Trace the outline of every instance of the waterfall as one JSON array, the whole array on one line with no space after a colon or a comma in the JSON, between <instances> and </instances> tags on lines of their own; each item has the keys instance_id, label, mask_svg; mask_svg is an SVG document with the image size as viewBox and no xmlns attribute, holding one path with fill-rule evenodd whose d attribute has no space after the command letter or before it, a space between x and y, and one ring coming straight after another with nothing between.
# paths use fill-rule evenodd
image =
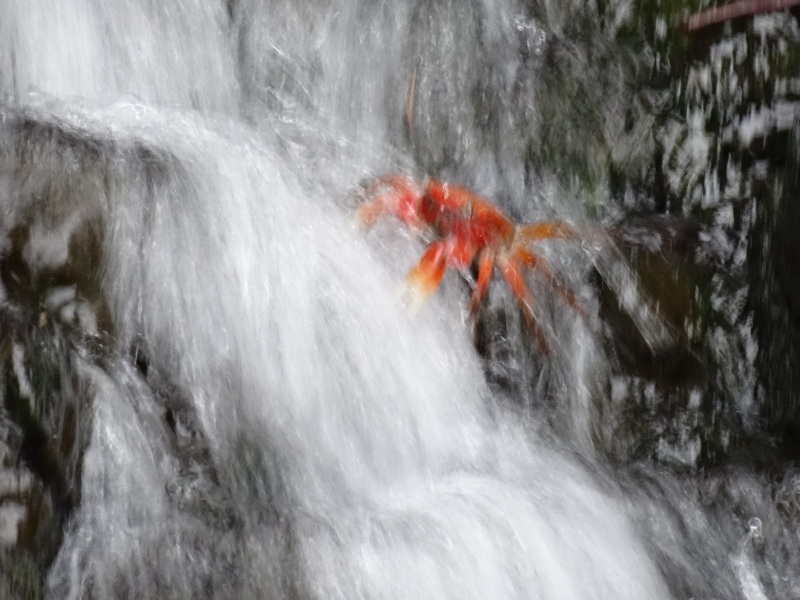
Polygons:
<instances>
[{"instance_id":1,"label":"waterfall","mask_svg":"<svg viewBox=\"0 0 800 600\"><path fill-rule=\"evenodd\" d=\"M48 486L48 476L67 482L47 500L54 535L49 546L39 541L47 598L343 598L575 598L766 597L751 549L760 534L707 510L692 494L696 484L649 467L617 468L596 445L607 370L588 273L602 263L578 246L543 249L587 302L592 315L585 323L540 287L555 346L551 357L536 355L514 318L502 342L512 355L506 361L476 352L463 281L451 272L427 307L412 315L397 288L422 251L421 242L389 218L367 233L354 225L351 192L362 178L424 164L488 194L525 221L551 216L588 223L585 207L552 178L532 188L518 128L545 136L552 99L537 84L548 64L540 45L577 6L543 4L543 14L530 15L524 2L209 0L6 0L0 7L0 228L2 236L5 408L12 416L35 415L60 449L53 470L29 467ZM768 524L766 486L748 477L734 488ZM615 84L596 120L610 129L625 86ZM487 311L513 306L506 291L493 289ZM518 387L498 386L492 370L510 369ZM618 283L638 302L635 284Z\"/></svg>"}]
</instances>

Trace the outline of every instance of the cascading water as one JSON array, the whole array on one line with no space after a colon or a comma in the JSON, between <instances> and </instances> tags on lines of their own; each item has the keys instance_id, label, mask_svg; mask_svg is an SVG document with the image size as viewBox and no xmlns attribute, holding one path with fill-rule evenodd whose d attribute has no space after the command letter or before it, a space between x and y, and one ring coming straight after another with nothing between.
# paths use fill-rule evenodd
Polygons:
<instances>
[{"instance_id":1,"label":"cascading water","mask_svg":"<svg viewBox=\"0 0 800 600\"><path fill-rule=\"evenodd\" d=\"M36 419L44 446L59 450L15 471L19 487L37 477L53 488L40 513L52 528L31 537L47 573L45 594L51 598L662 598L677 597L756 598L797 593L800 541L787 536L763 562L763 537L787 534L766 487L755 475L741 475L723 503L702 503L723 487L719 480L699 483L647 467L611 467L596 448L608 366L598 334L597 305L587 283L581 294L592 314L585 324L540 292L549 332L557 340L551 357L537 356L513 315L481 358L463 318L464 288L454 274L420 315L410 315L396 289L422 248L391 220L366 233L353 227L348 193L362 177L422 165L488 193L519 218L588 219L555 178L530 174L531 139L553 135L547 111L556 103L536 83L548 75L547 37L580 10L544 2L535 20L524 3L238 0L100 1L7 0L0 7L0 181L3 289L4 420L21 426ZM545 249L577 289L596 266L629 301L627 307L652 346L667 339L618 257L554 247ZM592 89L609 103L587 118L615 130L617 100L629 92L611 76L605 89ZM22 559L5 554L0 566L19 583ZM511 306L501 289L493 290L488 313ZM35 598L35 587L13 584L0 591ZM10 428L0 449L10 453L20 432ZM784 502L799 502L787 483ZM33 522L23 507L9 514Z\"/></svg>"}]
</instances>

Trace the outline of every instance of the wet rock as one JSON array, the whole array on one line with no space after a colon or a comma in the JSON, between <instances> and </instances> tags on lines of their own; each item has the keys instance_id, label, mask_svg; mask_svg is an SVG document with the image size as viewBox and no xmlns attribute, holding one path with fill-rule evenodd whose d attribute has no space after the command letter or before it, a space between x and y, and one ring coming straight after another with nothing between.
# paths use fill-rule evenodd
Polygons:
<instances>
[{"instance_id":1,"label":"wet rock","mask_svg":"<svg viewBox=\"0 0 800 600\"><path fill-rule=\"evenodd\" d=\"M194 526L184 531L175 524L175 536L199 547L205 531L223 537L234 525L232 502L222 488L191 394L175 383L169 365L152 364L148 346L134 331L120 332L115 325L104 278L109 259L105 252L114 230L108 226L110 204L123 202L125 194L140 193L150 200L155 187L174 185L172 171L163 165L171 158L136 142L124 146L75 130L62 123L8 108L0 121L0 201L5 209L0 217L0 571L12 573L10 588L0 587L0 598L29 598L41 595L46 575L63 548L67 531L93 509L83 507L86 461L98 406L117 393L125 397L139 426L148 432L152 452L162 457L157 466L165 471L167 503ZM231 543L208 550L208 555L231 553ZM147 213L128 217L147 219ZM136 258L136 243L129 250Z\"/></svg>"},{"instance_id":2,"label":"wet rock","mask_svg":"<svg viewBox=\"0 0 800 600\"><path fill-rule=\"evenodd\" d=\"M690 335L693 319L693 293L698 277L698 267L695 262L699 229L697 224L689 220L654 216L629 218L612 229L611 234L620 247L623 256L633 268L642 300L651 306L656 316L669 330L670 344L654 347L621 304L618 291L610 288L604 280L599 279L601 315L607 326L606 330L623 372L674 386L699 385L706 377L705 366L691 346Z\"/></svg>"},{"instance_id":3,"label":"wet rock","mask_svg":"<svg viewBox=\"0 0 800 600\"><path fill-rule=\"evenodd\" d=\"M46 544L47 538L55 533L53 508L50 495L40 479L21 462L20 453L25 434L11 419L7 411L0 407L0 575L0 598L11 600L43 597L44 571L42 547Z\"/></svg>"},{"instance_id":4,"label":"wet rock","mask_svg":"<svg viewBox=\"0 0 800 600\"><path fill-rule=\"evenodd\" d=\"M49 534L49 530L52 525L53 514L52 503L41 482L25 469L14 469L4 468L0 473L0 546L22 548L35 550L41 542L41 538Z\"/></svg>"},{"instance_id":5,"label":"wet rock","mask_svg":"<svg viewBox=\"0 0 800 600\"><path fill-rule=\"evenodd\" d=\"M56 327L41 328L33 327L6 314L4 335L0 340L0 394L4 424L1 442L8 451L5 463L4 484L0 497L19 507L16 539L7 538L10 546L30 548L44 557L53 557L59 545L61 528L80 499L80 482L81 462L91 424L91 407L88 382L79 369L74 343Z\"/></svg>"},{"instance_id":6,"label":"wet rock","mask_svg":"<svg viewBox=\"0 0 800 600\"><path fill-rule=\"evenodd\" d=\"M637 275L644 293L652 297L658 313L674 332L678 343L656 353L616 304L614 291L601 286L601 305L610 344L618 364L608 387L610 400L602 426L608 428L604 438L621 456L646 457L683 467L710 467L745 453L755 462L768 455L785 458L798 457L797 432L797 326L792 301L795 279L791 272L798 259L793 249L797 217L791 201L778 202L783 182L787 157L787 138L798 106L795 88L799 38L796 21L786 13L741 20L689 36L663 26L678 23L686 16L685 3L669 3L660 8L661 32L655 39L656 69L672 78L657 108L655 166L651 191L641 196L619 194L619 210L624 214L644 214L651 223L645 236L624 231L619 244ZM658 233L657 219L693 223L693 235L668 240Z\"/></svg>"},{"instance_id":7,"label":"wet rock","mask_svg":"<svg viewBox=\"0 0 800 600\"><path fill-rule=\"evenodd\" d=\"M57 320L91 334L112 332L108 305L101 290L102 267L103 217L106 201L106 167L97 148L80 141L67 130L46 126L25 118L11 121L3 139L6 145L18 135L19 141L36 138L36 143L17 143L3 149L8 157L0 166L4 184L0 190L0 199L5 207L4 217L0 222L0 231L3 235L0 258L0 276L7 301L35 312L39 321Z\"/></svg>"},{"instance_id":8,"label":"wet rock","mask_svg":"<svg viewBox=\"0 0 800 600\"><path fill-rule=\"evenodd\" d=\"M761 412L770 434L776 437L786 453L794 459L800 458L800 289L797 276L797 266L800 262L800 238L796 229L800 223L800 123L796 121L790 144L782 187L776 183L772 195L775 199L758 205L758 226L751 250L754 283L751 294L759 345L757 363L763 384L758 397L763 404Z\"/></svg>"}]
</instances>

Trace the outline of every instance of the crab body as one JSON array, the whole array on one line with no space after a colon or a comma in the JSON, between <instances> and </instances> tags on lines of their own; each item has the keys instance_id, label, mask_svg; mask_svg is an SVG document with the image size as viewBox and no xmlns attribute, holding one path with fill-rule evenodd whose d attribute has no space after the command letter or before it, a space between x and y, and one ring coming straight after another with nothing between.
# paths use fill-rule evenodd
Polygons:
<instances>
[{"instance_id":1,"label":"crab body","mask_svg":"<svg viewBox=\"0 0 800 600\"><path fill-rule=\"evenodd\" d=\"M533 313L533 296L525 278L526 271L535 270L542 274L572 308L582 314L583 310L573 293L556 278L543 258L535 253L533 246L536 242L547 239L578 239L577 231L570 225L556 221L527 224L517 224L499 208L487 199L465 187L432 179L421 181L402 175L386 175L366 184L364 190L367 200L357 211L357 220L369 227L384 215L392 215L420 234L432 239L419 261L408 274L407 282L417 304L421 303L436 291L448 267L466 273L477 260L478 275L468 307L474 314L484 297L496 265L519 305L525 319L543 351L547 351L547 345Z\"/></svg>"}]
</instances>

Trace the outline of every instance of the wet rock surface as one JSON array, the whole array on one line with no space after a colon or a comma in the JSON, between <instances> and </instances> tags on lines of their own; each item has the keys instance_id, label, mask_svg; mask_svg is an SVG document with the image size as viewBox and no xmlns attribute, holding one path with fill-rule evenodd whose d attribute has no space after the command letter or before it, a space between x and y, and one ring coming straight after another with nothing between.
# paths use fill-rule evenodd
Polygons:
<instances>
[{"instance_id":1,"label":"wet rock surface","mask_svg":"<svg viewBox=\"0 0 800 600\"><path fill-rule=\"evenodd\" d=\"M101 392L103 378L126 363L159 407L153 426L162 431L174 463L174 477L167 494L179 508L223 529L230 527L231 515L225 511L226 498L219 493L217 476L191 404L168 377L150 364L142 344L120 347L103 286L104 255L103 246L111 182L116 176L112 157L123 158L113 145L79 134L62 125L10 110L3 114L0 202L4 208L0 225L0 411L0 597L11 600L43 597L45 577L81 502L82 473L97 403L106 401ZM145 149L133 149L131 159L157 178L159 168Z\"/></svg>"},{"instance_id":2,"label":"wet rock surface","mask_svg":"<svg viewBox=\"0 0 800 600\"><path fill-rule=\"evenodd\" d=\"M78 351L70 337L53 325L39 326L36 312L23 320L6 306L2 311L3 339L0 345L0 363L2 367L2 409L0 413L0 446L4 454L0 469L0 520L3 524L1 540L5 563L19 565L11 570L11 583L20 577L19 585L36 589L42 585L42 572L51 562L60 548L65 526L80 498L82 461L91 425L91 405L88 382L77 366Z\"/></svg>"}]
</instances>

